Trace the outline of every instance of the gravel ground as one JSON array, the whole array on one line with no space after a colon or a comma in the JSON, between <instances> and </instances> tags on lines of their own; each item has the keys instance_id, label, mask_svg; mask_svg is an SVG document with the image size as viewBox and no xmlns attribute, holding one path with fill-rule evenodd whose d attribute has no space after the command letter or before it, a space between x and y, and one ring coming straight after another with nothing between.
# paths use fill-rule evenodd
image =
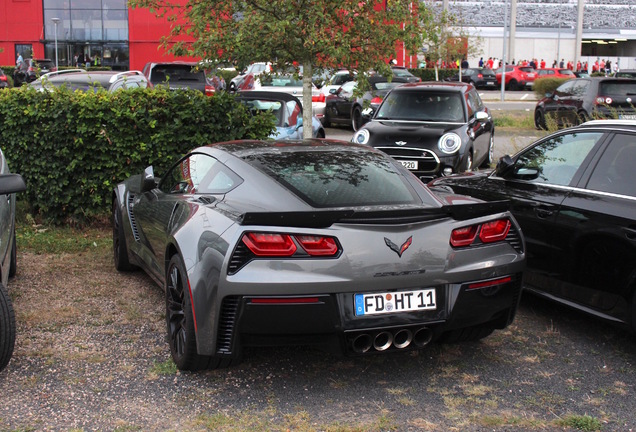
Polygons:
<instances>
[{"instance_id":1,"label":"gravel ground","mask_svg":"<svg viewBox=\"0 0 636 432\"><path fill-rule=\"evenodd\" d=\"M336 357L303 347L249 349L242 364L230 369L193 374L175 371L164 336L163 293L142 273L119 274L112 268L110 250L103 247L77 255L50 255L18 254L19 270L9 287L18 321L18 335L13 359L0 376L0 431L59 430L149 431L178 430L419 431L636 430L636 340L633 335L572 311L525 295L514 325L479 342L453 345L432 345L423 351L352 359Z\"/></svg>"}]
</instances>

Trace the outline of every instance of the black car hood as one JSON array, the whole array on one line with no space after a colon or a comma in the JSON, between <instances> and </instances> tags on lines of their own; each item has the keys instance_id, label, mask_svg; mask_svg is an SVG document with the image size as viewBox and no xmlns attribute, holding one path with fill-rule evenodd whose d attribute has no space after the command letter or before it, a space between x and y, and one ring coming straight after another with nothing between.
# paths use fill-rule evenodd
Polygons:
<instances>
[{"instance_id":1,"label":"black car hood","mask_svg":"<svg viewBox=\"0 0 636 432\"><path fill-rule=\"evenodd\" d=\"M465 124L449 123L427 122L414 122L383 120L374 120L366 124L365 128L370 132L371 138L370 144L375 146L380 145L390 145L395 146L397 142L404 143L397 146L420 146L426 143L432 142L437 143L438 139L445 133L453 131L457 133L463 138L466 128Z\"/></svg>"}]
</instances>

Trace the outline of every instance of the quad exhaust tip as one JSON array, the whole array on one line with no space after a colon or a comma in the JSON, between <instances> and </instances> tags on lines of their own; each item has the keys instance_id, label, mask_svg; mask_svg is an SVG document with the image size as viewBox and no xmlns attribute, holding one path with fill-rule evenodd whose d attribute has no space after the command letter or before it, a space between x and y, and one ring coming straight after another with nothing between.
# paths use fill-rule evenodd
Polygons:
<instances>
[{"instance_id":1,"label":"quad exhaust tip","mask_svg":"<svg viewBox=\"0 0 636 432\"><path fill-rule=\"evenodd\" d=\"M378 332L374 335L369 333L361 333L355 336L352 341L352 349L355 353L362 354L369 352L372 349L379 352L385 351L392 347L399 350L409 347L412 343L418 348L423 347L432 341L433 335L432 330L426 327L421 327L414 331L405 328L397 330L393 332L387 330Z\"/></svg>"}]
</instances>

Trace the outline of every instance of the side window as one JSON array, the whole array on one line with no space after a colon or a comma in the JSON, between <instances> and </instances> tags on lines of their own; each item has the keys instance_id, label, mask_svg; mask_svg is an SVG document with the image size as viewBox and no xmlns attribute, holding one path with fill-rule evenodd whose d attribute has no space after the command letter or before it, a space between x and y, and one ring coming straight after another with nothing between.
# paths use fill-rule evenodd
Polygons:
<instances>
[{"instance_id":1,"label":"side window","mask_svg":"<svg viewBox=\"0 0 636 432\"><path fill-rule=\"evenodd\" d=\"M569 184L583 162L603 135L602 133L572 133L555 137L536 146L521 154L516 161L514 173L516 177L529 180L534 183L545 183L565 186Z\"/></svg>"},{"instance_id":2,"label":"side window","mask_svg":"<svg viewBox=\"0 0 636 432\"><path fill-rule=\"evenodd\" d=\"M194 153L189 155L173 166L163 178L158 188L165 193L174 194L180 194L197 193L199 190L199 186L202 180L211 168L218 162L210 156L198 153Z\"/></svg>"},{"instance_id":3,"label":"side window","mask_svg":"<svg viewBox=\"0 0 636 432\"><path fill-rule=\"evenodd\" d=\"M631 196L636 197L636 169L636 135L618 134L612 140L600 159L592 174L587 186L588 189Z\"/></svg>"},{"instance_id":4,"label":"side window","mask_svg":"<svg viewBox=\"0 0 636 432\"><path fill-rule=\"evenodd\" d=\"M574 82L572 81L568 81L560 86L556 89L555 93L560 96L569 96L573 94L573 90Z\"/></svg>"},{"instance_id":5,"label":"side window","mask_svg":"<svg viewBox=\"0 0 636 432\"><path fill-rule=\"evenodd\" d=\"M285 126L294 126L297 124L299 116L301 111L300 106L293 100L286 103L287 109L287 114L288 116L285 122Z\"/></svg>"},{"instance_id":6,"label":"side window","mask_svg":"<svg viewBox=\"0 0 636 432\"><path fill-rule=\"evenodd\" d=\"M590 82L586 80L584 80L578 81L578 80L574 82L572 91L574 96L584 96L586 93L589 86Z\"/></svg>"},{"instance_id":7,"label":"side window","mask_svg":"<svg viewBox=\"0 0 636 432\"><path fill-rule=\"evenodd\" d=\"M356 82L354 81L350 81L342 85L342 92L344 93L351 94L353 91L356 84Z\"/></svg>"}]
</instances>

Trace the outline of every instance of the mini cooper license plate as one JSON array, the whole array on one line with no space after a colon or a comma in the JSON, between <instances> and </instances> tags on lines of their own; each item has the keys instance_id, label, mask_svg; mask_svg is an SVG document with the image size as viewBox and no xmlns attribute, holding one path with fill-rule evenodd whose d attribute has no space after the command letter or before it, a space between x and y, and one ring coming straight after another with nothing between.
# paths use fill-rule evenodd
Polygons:
<instances>
[{"instance_id":1,"label":"mini cooper license plate","mask_svg":"<svg viewBox=\"0 0 636 432\"><path fill-rule=\"evenodd\" d=\"M355 315L357 316L404 312L436 309L436 294L435 289L425 289L421 290L393 292L389 293L355 294L354 298L355 304Z\"/></svg>"},{"instance_id":2,"label":"mini cooper license plate","mask_svg":"<svg viewBox=\"0 0 636 432\"><path fill-rule=\"evenodd\" d=\"M418 168L418 161L406 160L401 160L399 161L406 169L411 170L417 170Z\"/></svg>"}]
</instances>

